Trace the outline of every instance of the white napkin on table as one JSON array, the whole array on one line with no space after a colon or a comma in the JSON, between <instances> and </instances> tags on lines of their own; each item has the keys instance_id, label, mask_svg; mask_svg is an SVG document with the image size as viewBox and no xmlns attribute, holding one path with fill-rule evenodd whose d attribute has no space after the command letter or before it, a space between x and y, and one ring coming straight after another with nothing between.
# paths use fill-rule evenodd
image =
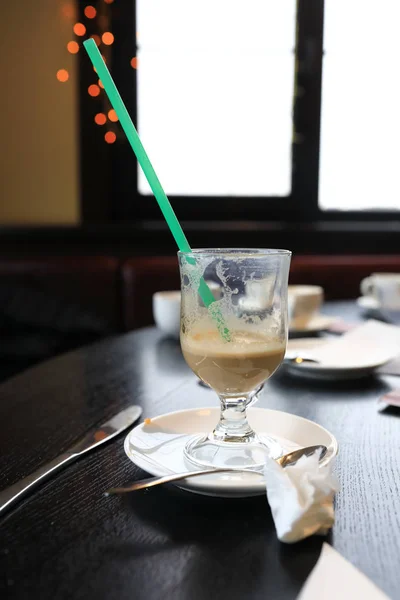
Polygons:
<instances>
[{"instance_id":1,"label":"white napkin on table","mask_svg":"<svg viewBox=\"0 0 400 600\"><path fill-rule=\"evenodd\" d=\"M360 367L372 365L382 365L395 358L400 355L400 327L373 320L372 319L346 333L336 339L328 341L319 347L305 353L307 357L314 358L325 366L352 367Z\"/></svg>"},{"instance_id":2,"label":"white napkin on table","mask_svg":"<svg viewBox=\"0 0 400 600\"><path fill-rule=\"evenodd\" d=\"M324 543L322 549L321 554L317 563L309 576L300 593L296 600L390 600L385 594L361 572L344 558L328 544Z\"/></svg>"},{"instance_id":3,"label":"white napkin on table","mask_svg":"<svg viewBox=\"0 0 400 600\"><path fill-rule=\"evenodd\" d=\"M294 465L283 468L273 459L268 458L264 470L268 501L270 505L278 539L284 542L293 543L315 534L325 535L334 523L333 495L338 488L337 480L332 471L332 460L327 466L319 466L319 455L315 454L311 456L304 456Z\"/></svg>"}]
</instances>

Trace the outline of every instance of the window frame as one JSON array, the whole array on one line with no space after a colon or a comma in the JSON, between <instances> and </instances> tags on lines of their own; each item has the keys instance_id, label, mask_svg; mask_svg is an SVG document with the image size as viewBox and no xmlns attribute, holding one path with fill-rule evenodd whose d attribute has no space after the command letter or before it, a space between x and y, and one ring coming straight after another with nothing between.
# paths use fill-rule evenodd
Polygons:
<instances>
[{"instance_id":1,"label":"window frame","mask_svg":"<svg viewBox=\"0 0 400 600\"><path fill-rule=\"evenodd\" d=\"M322 210L318 205L318 190L323 51L324 0L297 0L297 20L295 50L296 55L294 80L291 192L289 196L248 197L206 196L168 196L179 219L187 221L272 221L291 222L342 221L387 221L400 219L400 211L358 211ZM92 124L93 100L88 98L87 85L91 72L91 65L82 51L79 55L80 67L80 79L79 92L81 121L80 125L81 147L81 201L83 222L87 224L99 223L144 222L162 221L163 217L156 203L151 197L138 193L137 162L127 141L123 135L111 147L104 143L103 132L93 132ZM136 95L137 83L136 70L131 68L129 58L135 54L136 42L136 2L127 0L112 6L110 24L115 37L111 58L111 73L135 124L138 110ZM81 15L84 8L80 7Z\"/></svg>"}]
</instances>

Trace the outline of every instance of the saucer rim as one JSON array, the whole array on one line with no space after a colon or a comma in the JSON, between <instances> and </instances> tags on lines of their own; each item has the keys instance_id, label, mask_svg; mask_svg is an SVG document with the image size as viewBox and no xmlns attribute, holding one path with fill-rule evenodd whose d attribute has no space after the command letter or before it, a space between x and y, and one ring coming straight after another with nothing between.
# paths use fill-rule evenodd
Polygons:
<instances>
[{"instance_id":1,"label":"saucer rim","mask_svg":"<svg viewBox=\"0 0 400 600\"><path fill-rule=\"evenodd\" d=\"M360 366L332 366L315 363L303 363L299 364L287 362L284 366L288 372L301 376L322 379L340 377L340 379L355 379L365 377L371 374L378 369L391 361L385 361L378 363L368 364ZM304 343L305 348L309 346L308 350L312 350L313 346L317 347L329 342L328 338L297 338L288 341L287 350L295 344L300 344Z\"/></svg>"},{"instance_id":2,"label":"saucer rim","mask_svg":"<svg viewBox=\"0 0 400 600\"><path fill-rule=\"evenodd\" d=\"M332 316L321 313L316 313L310 320L310 324L305 327L301 328L294 328L289 323L289 333L301 334L312 333L316 333L325 331L336 322L340 321L340 317ZM317 323L313 326L313 322Z\"/></svg>"}]
</instances>

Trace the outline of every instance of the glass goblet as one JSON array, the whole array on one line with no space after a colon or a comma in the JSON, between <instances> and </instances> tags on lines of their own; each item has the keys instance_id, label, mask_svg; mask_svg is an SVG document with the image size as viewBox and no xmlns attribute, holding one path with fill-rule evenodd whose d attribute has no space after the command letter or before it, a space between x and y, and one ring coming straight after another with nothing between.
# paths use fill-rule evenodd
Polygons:
<instances>
[{"instance_id":1,"label":"glass goblet","mask_svg":"<svg viewBox=\"0 0 400 600\"><path fill-rule=\"evenodd\" d=\"M181 278L181 328L180 337L182 350L185 360L197 376L218 394L220 401L220 418L214 430L191 438L184 448L185 458L199 467L258 468L264 464L266 456L279 457L283 451L278 441L266 432L255 432L248 422L246 410L258 390L280 365L285 354L288 330L287 305L287 289L291 254L288 250L260 249L202 249L186 253L178 252ZM203 301L205 284L209 286L214 299L207 307Z\"/></svg>"}]
</instances>

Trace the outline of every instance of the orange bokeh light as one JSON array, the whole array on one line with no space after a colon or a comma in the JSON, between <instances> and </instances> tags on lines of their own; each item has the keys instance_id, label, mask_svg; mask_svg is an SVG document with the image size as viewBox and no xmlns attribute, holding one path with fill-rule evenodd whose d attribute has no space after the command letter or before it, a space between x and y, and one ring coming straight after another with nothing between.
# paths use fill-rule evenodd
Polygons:
<instances>
[{"instance_id":1,"label":"orange bokeh light","mask_svg":"<svg viewBox=\"0 0 400 600\"><path fill-rule=\"evenodd\" d=\"M81 23L76 23L73 28L74 33L78 36L84 36L86 32L86 27Z\"/></svg>"},{"instance_id":2,"label":"orange bokeh light","mask_svg":"<svg viewBox=\"0 0 400 600\"><path fill-rule=\"evenodd\" d=\"M130 63L132 67L132 68L137 69L138 65L138 61L137 57L133 57L130 62Z\"/></svg>"},{"instance_id":3,"label":"orange bokeh light","mask_svg":"<svg viewBox=\"0 0 400 600\"><path fill-rule=\"evenodd\" d=\"M71 54L75 54L78 53L79 49L79 44L75 41L69 41L67 45L67 49Z\"/></svg>"},{"instance_id":4,"label":"orange bokeh light","mask_svg":"<svg viewBox=\"0 0 400 600\"><path fill-rule=\"evenodd\" d=\"M106 142L109 144L111 144L115 142L116 140L116 135L114 132L110 131L108 131L105 135L104 137Z\"/></svg>"},{"instance_id":5,"label":"orange bokeh light","mask_svg":"<svg viewBox=\"0 0 400 600\"><path fill-rule=\"evenodd\" d=\"M94 84L93 84L89 86L88 91L89 95L93 97L97 97L100 93L100 89L98 85Z\"/></svg>"},{"instance_id":6,"label":"orange bokeh light","mask_svg":"<svg viewBox=\"0 0 400 600\"><path fill-rule=\"evenodd\" d=\"M114 35L110 32L104 32L102 36L102 42L106 45L111 45L114 41Z\"/></svg>"},{"instance_id":7,"label":"orange bokeh light","mask_svg":"<svg viewBox=\"0 0 400 600\"><path fill-rule=\"evenodd\" d=\"M106 115L102 113L97 113L99 114L96 114L94 119L96 124L99 125L103 125L105 124L107 120Z\"/></svg>"},{"instance_id":8,"label":"orange bokeh light","mask_svg":"<svg viewBox=\"0 0 400 600\"><path fill-rule=\"evenodd\" d=\"M56 75L58 80L61 82L65 82L68 81L69 77L69 74L67 70L65 69L61 69L59 70L58 70Z\"/></svg>"},{"instance_id":9,"label":"orange bokeh light","mask_svg":"<svg viewBox=\"0 0 400 600\"><path fill-rule=\"evenodd\" d=\"M102 83L100 79L98 81L98 86L103 89L104 89L104 85Z\"/></svg>"},{"instance_id":10,"label":"orange bokeh light","mask_svg":"<svg viewBox=\"0 0 400 600\"><path fill-rule=\"evenodd\" d=\"M109 120L113 122L117 122L118 121L118 117L114 109L110 109L112 110L109 110L108 115Z\"/></svg>"},{"instance_id":11,"label":"orange bokeh light","mask_svg":"<svg viewBox=\"0 0 400 600\"><path fill-rule=\"evenodd\" d=\"M84 12L85 16L89 19L92 19L96 17L97 12L95 8L92 6L90 5L85 7Z\"/></svg>"},{"instance_id":12,"label":"orange bokeh light","mask_svg":"<svg viewBox=\"0 0 400 600\"><path fill-rule=\"evenodd\" d=\"M111 4L115 1L113 0L105 0L103 1L107 4Z\"/></svg>"}]
</instances>

